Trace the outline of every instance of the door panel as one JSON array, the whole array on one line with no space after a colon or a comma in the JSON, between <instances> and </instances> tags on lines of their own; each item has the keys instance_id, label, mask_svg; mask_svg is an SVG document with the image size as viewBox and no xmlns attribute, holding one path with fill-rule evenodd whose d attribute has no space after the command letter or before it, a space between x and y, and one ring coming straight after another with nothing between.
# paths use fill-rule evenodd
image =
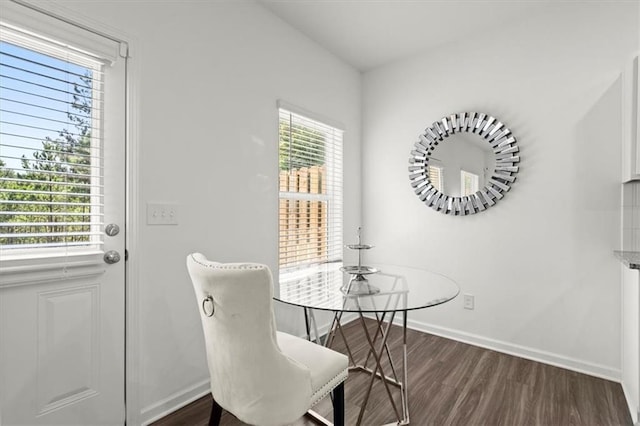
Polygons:
<instances>
[{"instance_id":1,"label":"door panel","mask_svg":"<svg viewBox=\"0 0 640 426\"><path fill-rule=\"evenodd\" d=\"M100 333L98 320L99 308L99 288L96 284L60 290L38 293L38 310L37 339L38 355L36 380L38 391L38 412L42 414L96 395L99 381L99 372L96 368L99 364L98 342Z\"/></svg>"},{"instance_id":2,"label":"door panel","mask_svg":"<svg viewBox=\"0 0 640 426\"><path fill-rule=\"evenodd\" d=\"M73 425L124 424L123 398L124 378L123 317L105 318L105 313L114 312L112 303L124 304L124 293L105 296L103 292L111 293L105 280L107 273L99 273L93 276L67 280L59 280L2 288L0 295L0 360L0 371L2 395L2 425L49 425L54 424Z\"/></svg>"},{"instance_id":3,"label":"door panel","mask_svg":"<svg viewBox=\"0 0 640 426\"><path fill-rule=\"evenodd\" d=\"M125 232L112 236L104 235L94 246L62 248L58 254L47 251L44 256L35 250L31 256L8 256L0 250L0 425L123 425L125 418ZM95 232L103 233L105 224L114 223L125 231L125 164L126 58L118 58L114 62L108 61L100 83L104 90L94 112L100 124L92 130L100 135L100 146L91 146L92 155L99 159L99 173L91 177L91 185L100 190L91 193L91 197L101 197L102 205L94 213L102 219L91 224ZM105 264L103 254L112 249L120 253L122 259L116 264ZM73 28L71 32L77 40L82 30ZM19 16L19 12L3 14L0 18ZM21 7L10 2L5 2L8 9ZM41 21L50 21L49 17L43 17Z\"/></svg>"}]
</instances>

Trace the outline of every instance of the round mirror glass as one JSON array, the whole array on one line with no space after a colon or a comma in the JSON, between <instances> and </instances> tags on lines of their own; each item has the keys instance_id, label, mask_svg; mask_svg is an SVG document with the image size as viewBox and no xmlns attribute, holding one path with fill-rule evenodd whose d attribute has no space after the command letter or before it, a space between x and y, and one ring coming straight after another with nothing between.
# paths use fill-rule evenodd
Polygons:
<instances>
[{"instance_id":1,"label":"round mirror glass","mask_svg":"<svg viewBox=\"0 0 640 426\"><path fill-rule=\"evenodd\" d=\"M432 155L428 167L429 175L435 178L433 183L436 188L445 194L453 197L470 196L486 186L493 173L496 163L493 151L488 143L476 135L464 133L452 135L437 146Z\"/></svg>"},{"instance_id":2,"label":"round mirror glass","mask_svg":"<svg viewBox=\"0 0 640 426\"><path fill-rule=\"evenodd\" d=\"M509 129L493 117L486 114L472 112L456 114L445 117L428 127L415 144L409 160L409 177L415 192L423 202L434 209L448 214L459 215L473 214L483 210L501 200L514 181L518 168L517 164L520 160L516 140Z\"/></svg>"}]
</instances>

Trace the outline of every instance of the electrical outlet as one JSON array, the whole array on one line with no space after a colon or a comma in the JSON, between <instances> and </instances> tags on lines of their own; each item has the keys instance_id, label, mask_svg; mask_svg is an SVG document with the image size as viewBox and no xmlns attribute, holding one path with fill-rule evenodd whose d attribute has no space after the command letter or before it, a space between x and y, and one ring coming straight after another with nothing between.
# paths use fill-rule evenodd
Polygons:
<instances>
[{"instance_id":1,"label":"electrical outlet","mask_svg":"<svg viewBox=\"0 0 640 426\"><path fill-rule=\"evenodd\" d=\"M178 204L157 204L147 203L147 225L178 225Z\"/></svg>"},{"instance_id":2,"label":"electrical outlet","mask_svg":"<svg viewBox=\"0 0 640 426\"><path fill-rule=\"evenodd\" d=\"M464 294L463 298L464 308L464 309L473 310L474 310L474 296L469 294Z\"/></svg>"}]
</instances>

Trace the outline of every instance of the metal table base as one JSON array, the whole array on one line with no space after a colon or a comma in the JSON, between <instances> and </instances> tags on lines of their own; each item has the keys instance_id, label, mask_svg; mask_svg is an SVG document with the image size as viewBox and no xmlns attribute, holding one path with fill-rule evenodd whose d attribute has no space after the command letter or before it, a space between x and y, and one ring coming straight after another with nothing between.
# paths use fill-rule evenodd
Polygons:
<instances>
[{"instance_id":1,"label":"metal table base","mask_svg":"<svg viewBox=\"0 0 640 426\"><path fill-rule=\"evenodd\" d=\"M399 378L388 343L389 332L397 311L385 312L381 314L375 313L376 328L373 337L367 326L363 312L358 312L358 318L369 347L367 355L362 363L358 363L354 357L343 329L341 322L343 311L335 312L331 325L323 342L319 334L313 310L305 307L304 310L307 335L311 341L311 326L313 326L316 343L331 347L337 333L340 333L345 345L349 361L349 371L365 372L371 376L365 396L362 402L356 425L361 426L365 410L370 397L374 381L378 379L383 384L397 421L387 425L409 425L407 361L407 318L408 314L407 310L402 310L402 380ZM398 407L391 391L390 385L400 389L401 406ZM383 370L382 362L385 356L388 360L392 375L386 375ZM374 365L370 369L369 364L370 358L373 358ZM385 323L386 314L389 313L389 317Z\"/></svg>"}]
</instances>

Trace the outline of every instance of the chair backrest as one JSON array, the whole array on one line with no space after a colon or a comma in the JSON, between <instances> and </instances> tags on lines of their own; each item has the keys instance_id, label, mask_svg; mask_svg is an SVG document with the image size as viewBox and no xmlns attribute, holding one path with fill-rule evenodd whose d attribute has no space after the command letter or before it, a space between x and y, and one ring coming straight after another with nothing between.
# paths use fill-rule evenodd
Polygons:
<instances>
[{"instance_id":1,"label":"chair backrest","mask_svg":"<svg viewBox=\"0 0 640 426\"><path fill-rule=\"evenodd\" d=\"M212 395L219 405L243 421L251 424L268 425L292 423L308 410L312 392L310 374L307 368L283 354L277 344L275 321L272 302L273 288L271 273L268 267L260 264L246 263L225 264L208 261L204 255L196 253L187 256L187 265L194 288L204 332ZM208 316L211 312L211 303L203 301L210 296L213 300L213 315Z\"/></svg>"}]
</instances>

